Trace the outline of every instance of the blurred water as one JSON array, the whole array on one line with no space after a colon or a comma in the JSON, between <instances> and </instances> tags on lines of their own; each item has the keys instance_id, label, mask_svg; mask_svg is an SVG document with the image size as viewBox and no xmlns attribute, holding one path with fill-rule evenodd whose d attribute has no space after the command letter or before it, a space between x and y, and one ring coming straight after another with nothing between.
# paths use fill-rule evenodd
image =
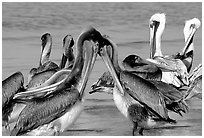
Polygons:
<instances>
[{"instance_id":1,"label":"blurred water","mask_svg":"<svg viewBox=\"0 0 204 138\"><path fill-rule=\"evenodd\" d=\"M119 53L119 60L123 59L129 54L137 54L144 58L149 58L149 30L148 25L150 17L157 12L165 12L167 17L165 30L162 39L162 52L165 54L172 54L180 51L184 47L183 27L186 20L196 17L202 21L202 3L185 3L181 2L177 3L149 3L151 2L140 3L136 2L132 3L109 3L105 2L101 3L46 3L22 3L15 3L11 2L7 3L3 2L2 5L2 79L4 79L16 71L21 71L27 81L27 74L32 67L37 67L39 63L39 60L41 44L40 39L41 35L47 32L51 33L53 40L53 47L50 59L57 63L60 62L62 51L62 39L67 34L72 34L75 40L76 40L82 29L88 25L92 25L98 29L101 33L109 35L118 45ZM112 101L104 102L111 105L111 108L106 107L103 111L107 111L107 117L111 115L116 115L116 122L112 122L107 118L107 124L103 124L102 130L100 135L130 135L131 124L118 112ZM202 105L198 100L196 104L200 108L192 114L187 115L191 119L192 116L198 116L195 121L188 122L188 118L182 122L186 125L190 126L187 130L185 127L177 129L180 131L175 131L175 129L159 130L154 133L150 133L149 135L201 135L202 127L202 117L201 113ZM193 68L202 62L202 25L196 33L194 40L195 52ZM107 70L100 58L98 58L87 85L86 91L90 90L90 85L106 70ZM97 94L93 95L86 94L86 99L113 99L110 95ZM84 119L85 123L90 116L85 111L75 125L83 126L80 121ZM82 131L83 132L70 134L69 132L64 134L71 135L97 135L97 131L90 132ZM121 128L114 128L114 131L105 131L104 127L111 126L115 126L121 125ZM101 124L101 119L96 117L95 127ZM100 102L90 102L95 105L100 104ZM107 125L110 121L113 125ZM90 126L94 128L94 124ZM124 122L126 125L122 126ZM185 130L189 132L188 134Z\"/></svg>"}]
</instances>

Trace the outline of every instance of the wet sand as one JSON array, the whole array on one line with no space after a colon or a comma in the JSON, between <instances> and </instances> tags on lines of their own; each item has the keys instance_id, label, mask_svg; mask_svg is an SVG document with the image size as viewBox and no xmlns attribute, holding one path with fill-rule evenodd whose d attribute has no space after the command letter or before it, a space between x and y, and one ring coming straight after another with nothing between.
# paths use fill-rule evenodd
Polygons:
<instances>
[{"instance_id":1,"label":"wet sand","mask_svg":"<svg viewBox=\"0 0 204 138\"><path fill-rule=\"evenodd\" d=\"M118 110L114 104L113 99L106 99L102 100L98 99L87 99L85 102L85 106L84 110L78 119L73 126L71 126L69 130L59 134L62 136L132 136L132 125L131 121L127 120ZM201 124L202 116L201 100L195 98L192 100L187 102L189 106L189 112L183 115L182 117L172 112L169 113L170 117L177 120L177 124L166 124L157 128L144 130L144 135L147 136L201 136L202 134L202 122ZM9 135L4 130L2 135ZM134 134L139 135L138 132ZM110 97L113 95L109 95Z\"/></svg>"}]
</instances>

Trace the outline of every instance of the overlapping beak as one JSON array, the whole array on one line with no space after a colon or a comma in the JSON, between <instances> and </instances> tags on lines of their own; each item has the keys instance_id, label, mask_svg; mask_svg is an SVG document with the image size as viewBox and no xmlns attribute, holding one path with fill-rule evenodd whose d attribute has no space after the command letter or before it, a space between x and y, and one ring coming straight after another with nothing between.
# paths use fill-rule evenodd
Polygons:
<instances>
[{"instance_id":1,"label":"overlapping beak","mask_svg":"<svg viewBox=\"0 0 204 138\"><path fill-rule=\"evenodd\" d=\"M109 38L105 37L104 38L104 42L105 40L104 46L100 48L100 54L99 54L102 58L107 67L108 67L109 71L111 74L115 82L115 86L116 84L118 88L122 95L123 94L124 96L124 91L120 81L116 72L116 70L114 66L112 60L111 62L110 56L109 58L110 53L108 53L107 47L109 44L112 48L113 51L113 46L112 42L113 43Z\"/></svg>"}]
</instances>

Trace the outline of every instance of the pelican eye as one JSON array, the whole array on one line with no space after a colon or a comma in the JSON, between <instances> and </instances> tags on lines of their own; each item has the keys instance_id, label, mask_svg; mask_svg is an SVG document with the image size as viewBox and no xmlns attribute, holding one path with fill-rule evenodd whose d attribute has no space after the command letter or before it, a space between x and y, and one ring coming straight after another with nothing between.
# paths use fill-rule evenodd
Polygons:
<instances>
[{"instance_id":1,"label":"pelican eye","mask_svg":"<svg viewBox=\"0 0 204 138\"><path fill-rule=\"evenodd\" d=\"M152 27L153 29L153 23L152 23L149 25L151 29Z\"/></svg>"},{"instance_id":2,"label":"pelican eye","mask_svg":"<svg viewBox=\"0 0 204 138\"><path fill-rule=\"evenodd\" d=\"M190 27L191 28L195 28L195 24L191 24Z\"/></svg>"}]
</instances>

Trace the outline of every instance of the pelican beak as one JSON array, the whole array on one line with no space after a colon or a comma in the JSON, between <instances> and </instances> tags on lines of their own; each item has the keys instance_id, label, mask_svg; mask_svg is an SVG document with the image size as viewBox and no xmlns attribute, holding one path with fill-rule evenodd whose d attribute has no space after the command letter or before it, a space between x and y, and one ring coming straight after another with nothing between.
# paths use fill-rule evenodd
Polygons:
<instances>
[{"instance_id":1,"label":"pelican beak","mask_svg":"<svg viewBox=\"0 0 204 138\"><path fill-rule=\"evenodd\" d=\"M84 43L89 46L86 46L86 51L84 52L85 58L87 62L86 61L83 69L82 72L84 74L84 78L83 76L81 83L82 84L79 90L79 93L83 93L80 95L83 95L84 90L87 83L87 82L92 70L95 63L98 52L99 47L99 43L97 42L95 42L91 40L91 41L88 42L90 43Z\"/></svg>"},{"instance_id":2,"label":"pelican beak","mask_svg":"<svg viewBox=\"0 0 204 138\"><path fill-rule=\"evenodd\" d=\"M107 47L105 46L101 48L100 51L100 55L102 58L107 67L108 67L109 71L111 74L115 82L115 83L117 86L122 95L124 95L124 91L121 84L119 80L116 72L114 66L113 68L113 63L111 61L109 56L107 55L109 55L107 51Z\"/></svg>"},{"instance_id":3,"label":"pelican beak","mask_svg":"<svg viewBox=\"0 0 204 138\"><path fill-rule=\"evenodd\" d=\"M60 69L64 68L67 61L67 60L72 53L72 48L74 44L74 41L72 36L70 35L66 35L63 40L63 47L64 51L62 57L62 59L60 65Z\"/></svg>"},{"instance_id":4,"label":"pelican beak","mask_svg":"<svg viewBox=\"0 0 204 138\"><path fill-rule=\"evenodd\" d=\"M183 55L189 51L189 48L190 46L195 33L197 30L196 28L192 27L190 33L189 37L187 38L186 43L183 50L182 55Z\"/></svg>"},{"instance_id":5,"label":"pelican beak","mask_svg":"<svg viewBox=\"0 0 204 138\"><path fill-rule=\"evenodd\" d=\"M156 52L156 34L159 24L159 22L154 21L151 23L150 24L149 28L150 26L150 58L153 58Z\"/></svg>"},{"instance_id":6,"label":"pelican beak","mask_svg":"<svg viewBox=\"0 0 204 138\"><path fill-rule=\"evenodd\" d=\"M63 53L60 65L60 69L63 69L64 68L67 61L67 58Z\"/></svg>"}]
</instances>

